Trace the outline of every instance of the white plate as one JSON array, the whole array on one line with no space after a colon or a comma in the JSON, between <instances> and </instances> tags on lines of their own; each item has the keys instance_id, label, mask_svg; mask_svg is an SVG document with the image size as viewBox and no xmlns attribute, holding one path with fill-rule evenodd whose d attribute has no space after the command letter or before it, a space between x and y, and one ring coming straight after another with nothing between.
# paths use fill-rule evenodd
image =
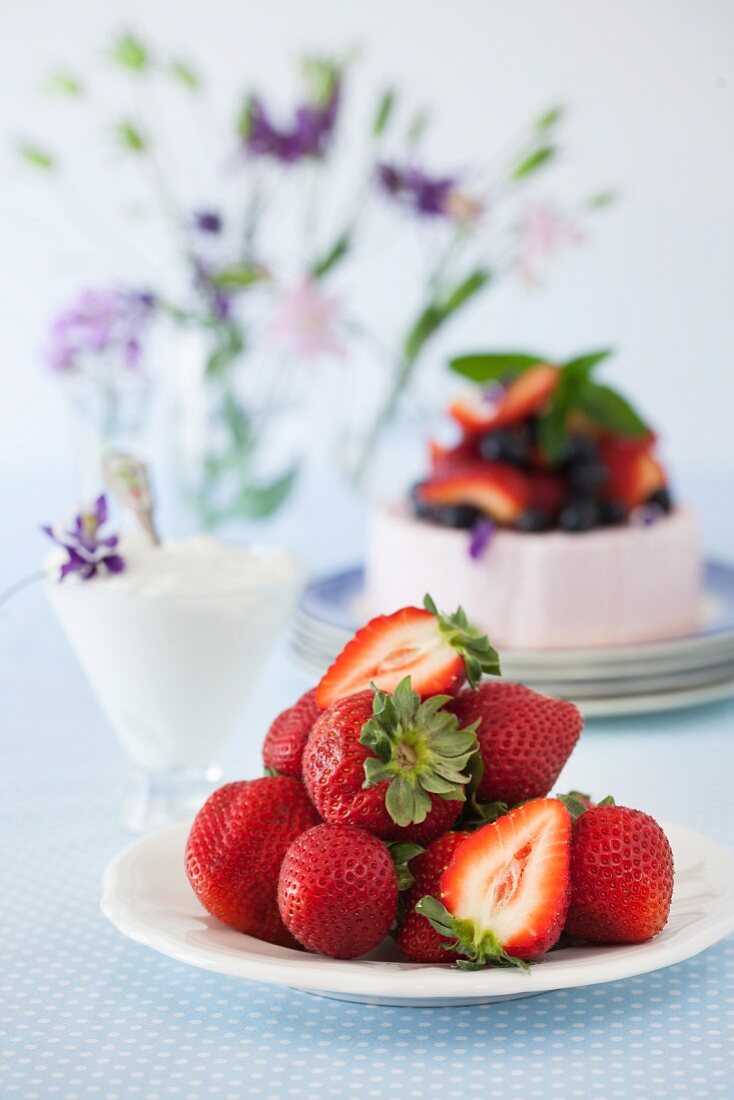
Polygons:
<instances>
[{"instance_id":1,"label":"white plate","mask_svg":"<svg viewBox=\"0 0 734 1100\"><path fill-rule=\"evenodd\" d=\"M674 898L669 923L661 935L647 944L632 946L570 948L554 951L528 975L515 970L491 969L467 973L451 967L400 962L390 941L364 959L343 961L277 947L230 930L203 910L188 884L183 863L188 826L184 823L137 841L112 860L104 875L101 910L123 934L176 960L232 977L290 987L324 996L358 1002L410 1006L437 1006L482 1003L528 996L552 990L593 985L640 975L690 958L734 930L734 854L697 833L681 826L666 827L674 852L676 871Z\"/></svg>"}]
</instances>

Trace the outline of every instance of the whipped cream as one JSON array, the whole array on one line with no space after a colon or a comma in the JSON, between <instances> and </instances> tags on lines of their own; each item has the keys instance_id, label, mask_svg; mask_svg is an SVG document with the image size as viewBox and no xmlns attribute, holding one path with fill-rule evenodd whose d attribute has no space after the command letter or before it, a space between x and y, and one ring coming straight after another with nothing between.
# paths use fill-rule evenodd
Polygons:
<instances>
[{"instance_id":1,"label":"whipped cream","mask_svg":"<svg viewBox=\"0 0 734 1100\"><path fill-rule=\"evenodd\" d=\"M50 580L44 585L56 615L127 754L139 767L152 772L211 766L235 726L251 684L294 603L301 584L301 571L288 553L280 548L238 546L204 535L152 545L143 536L123 536L118 549L125 560L125 572L97 576L85 581L71 574L61 582Z\"/></svg>"}]
</instances>

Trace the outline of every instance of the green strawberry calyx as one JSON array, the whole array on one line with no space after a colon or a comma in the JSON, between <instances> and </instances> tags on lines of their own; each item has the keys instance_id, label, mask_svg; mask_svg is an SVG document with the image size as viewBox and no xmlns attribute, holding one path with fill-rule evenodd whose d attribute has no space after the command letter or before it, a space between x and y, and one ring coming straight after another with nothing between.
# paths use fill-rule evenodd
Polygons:
<instances>
[{"instance_id":1,"label":"green strawberry calyx","mask_svg":"<svg viewBox=\"0 0 734 1100\"><path fill-rule=\"evenodd\" d=\"M476 688L483 675L500 676L500 656L491 644L488 637L470 624L465 613L460 606L452 616L440 613L430 595L426 594L423 602L424 608L436 616L439 631L444 641L463 657L467 680L472 688Z\"/></svg>"},{"instance_id":2,"label":"green strawberry calyx","mask_svg":"<svg viewBox=\"0 0 734 1100\"><path fill-rule=\"evenodd\" d=\"M480 929L472 920L458 918L451 914L440 901L430 896L424 896L416 905L415 911L426 918L437 933L451 942L443 945L445 950L464 955L456 964L460 969L473 970L482 968L489 964L502 967L515 967L529 973L531 968L527 962L507 953L501 945L495 933L487 929Z\"/></svg>"},{"instance_id":3,"label":"green strawberry calyx","mask_svg":"<svg viewBox=\"0 0 734 1100\"><path fill-rule=\"evenodd\" d=\"M411 860L425 851L423 847L415 843L399 840L385 842L396 870L398 882L398 889L402 891L408 889L414 884L415 880L409 866Z\"/></svg>"},{"instance_id":4,"label":"green strawberry calyx","mask_svg":"<svg viewBox=\"0 0 734 1100\"><path fill-rule=\"evenodd\" d=\"M591 800L591 796L585 793L573 790L566 794L557 794L555 797L565 805L568 810L572 820L574 822L584 813L591 808L605 806L615 805L615 800L610 794L595 804Z\"/></svg>"},{"instance_id":5,"label":"green strawberry calyx","mask_svg":"<svg viewBox=\"0 0 734 1100\"><path fill-rule=\"evenodd\" d=\"M452 801L465 801L465 788L471 777L466 769L471 758L478 750L476 723L462 730L455 715L443 708L452 698L447 695L437 695L422 701L412 687L410 677L404 677L392 694L381 691L374 686L373 715L362 727L360 743L375 754L364 761L364 790L386 782L385 805L390 817L399 827L424 822L432 806L431 794Z\"/></svg>"}]
</instances>

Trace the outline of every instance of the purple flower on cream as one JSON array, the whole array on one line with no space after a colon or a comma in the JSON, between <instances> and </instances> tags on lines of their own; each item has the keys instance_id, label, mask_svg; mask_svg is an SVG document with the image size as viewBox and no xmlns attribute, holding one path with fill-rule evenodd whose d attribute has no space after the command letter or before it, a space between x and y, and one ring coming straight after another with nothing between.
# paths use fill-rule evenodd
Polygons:
<instances>
[{"instance_id":1,"label":"purple flower on cream","mask_svg":"<svg viewBox=\"0 0 734 1100\"><path fill-rule=\"evenodd\" d=\"M56 579L62 582L70 573L77 573L82 580L88 580L100 573L121 573L125 567L124 559L117 553L118 535L103 536L100 531L106 522L108 514L106 497L102 494L96 500L93 505L73 516L69 524L46 525L42 527L43 532L66 552L66 560L61 562Z\"/></svg>"}]
</instances>

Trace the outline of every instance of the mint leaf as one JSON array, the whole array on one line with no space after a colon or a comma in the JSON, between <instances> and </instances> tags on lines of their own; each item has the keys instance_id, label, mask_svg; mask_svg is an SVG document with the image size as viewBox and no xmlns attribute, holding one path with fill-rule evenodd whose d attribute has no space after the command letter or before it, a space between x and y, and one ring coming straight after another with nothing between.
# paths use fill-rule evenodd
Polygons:
<instances>
[{"instance_id":1,"label":"mint leaf","mask_svg":"<svg viewBox=\"0 0 734 1100\"><path fill-rule=\"evenodd\" d=\"M588 381L581 389L578 395L578 406L585 415L597 425L619 435L638 437L645 436L649 428L630 403L617 391L608 386Z\"/></svg>"},{"instance_id":2,"label":"mint leaf","mask_svg":"<svg viewBox=\"0 0 734 1100\"><path fill-rule=\"evenodd\" d=\"M455 357L449 360L449 367L456 373L478 383L485 383L498 380L508 375L515 376L534 366L548 361L545 357L530 352L497 352L475 353Z\"/></svg>"},{"instance_id":3,"label":"mint leaf","mask_svg":"<svg viewBox=\"0 0 734 1100\"><path fill-rule=\"evenodd\" d=\"M597 365L611 356L615 352L611 347L583 354L568 361L563 365L563 371L566 379L581 380L586 380Z\"/></svg>"}]
</instances>

